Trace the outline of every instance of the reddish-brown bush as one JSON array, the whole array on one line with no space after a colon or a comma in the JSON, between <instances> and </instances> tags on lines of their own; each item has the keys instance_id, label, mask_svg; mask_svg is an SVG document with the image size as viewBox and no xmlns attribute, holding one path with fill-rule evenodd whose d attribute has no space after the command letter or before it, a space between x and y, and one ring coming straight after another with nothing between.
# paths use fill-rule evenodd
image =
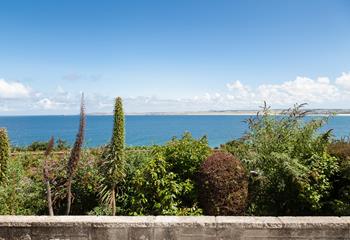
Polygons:
<instances>
[{"instance_id":1,"label":"reddish-brown bush","mask_svg":"<svg viewBox=\"0 0 350 240\"><path fill-rule=\"evenodd\" d=\"M328 149L328 151L331 155L336 157L342 161L349 160L350 160L350 141L348 140L342 139L329 144Z\"/></svg>"},{"instance_id":2,"label":"reddish-brown bush","mask_svg":"<svg viewBox=\"0 0 350 240\"><path fill-rule=\"evenodd\" d=\"M200 202L204 210L205 214L212 215L243 215L247 204L248 190L248 174L239 160L229 153L220 151L216 151L203 162L200 169L199 179L200 185Z\"/></svg>"}]
</instances>

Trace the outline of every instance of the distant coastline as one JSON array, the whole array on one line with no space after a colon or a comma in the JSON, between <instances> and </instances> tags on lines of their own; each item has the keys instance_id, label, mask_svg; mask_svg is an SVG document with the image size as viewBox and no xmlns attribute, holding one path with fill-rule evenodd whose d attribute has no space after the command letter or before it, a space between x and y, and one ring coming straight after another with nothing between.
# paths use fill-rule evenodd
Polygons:
<instances>
[{"instance_id":1,"label":"distant coastline","mask_svg":"<svg viewBox=\"0 0 350 240\"><path fill-rule=\"evenodd\" d=\"M207 111L194 111L172 112L134 112L126 113L126 115L135 116L169 116L173 115L177 116L181 115L206 116L214 116L219 115L217 116L227 115L231 116L238 115L236 116L252 115L256 115L259 110L211 110ZM326 116L334 114L338 116L350 116L350 109L304 109L310 112L308 115L319 116ZM270 113L277 115L282 115L284 109L272 109ZM108 115L112 115L112 113L91 113L87 115L95 115L99 116Z\"/></svg>"}]
</instances>

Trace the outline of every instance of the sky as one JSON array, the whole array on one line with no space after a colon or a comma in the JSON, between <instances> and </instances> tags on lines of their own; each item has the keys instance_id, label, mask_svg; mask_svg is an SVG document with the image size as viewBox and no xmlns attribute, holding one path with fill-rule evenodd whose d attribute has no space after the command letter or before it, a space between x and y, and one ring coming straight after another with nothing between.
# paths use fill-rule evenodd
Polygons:
<instances>
[{"instance_id":1,"label":"sky","mask_svg":"<svg viewBox=\"0 0 350 240\"><path fill-rule=\"evenodd\" d=\"M350 108L350 0L241 0L179 0L173 1L155 0L101 1L83 0L34 0L1 0L0 5L0 115L65 114L78 114L80 95L84 91L87 113L103 113L112 111L114 98L120 95L123 99L126 112L172 112L241 109L256 109L265 101L274 108L286 108L296 103L308 103L310 108Z\"/></svg>"}]
</instances>

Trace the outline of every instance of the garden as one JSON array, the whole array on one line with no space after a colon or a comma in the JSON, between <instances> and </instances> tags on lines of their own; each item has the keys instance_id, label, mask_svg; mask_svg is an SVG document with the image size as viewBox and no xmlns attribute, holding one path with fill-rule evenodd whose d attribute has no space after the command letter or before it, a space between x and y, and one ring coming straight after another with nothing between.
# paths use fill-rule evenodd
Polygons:
<instances>
[{"instance_id":1,"label":"garden","mask_svg":"<svg viewBox=\"0 0 350 240\"><path fill-rule=\"evenodd\" d=\"M214 149L210 148L206 136L198 139L185 132L181 138L173 138L163 145L131 147L125 146L124 114L121 98L116 98L113 127L110 141L107 145L94 148L84 148L85 118L84 102L82 98L79 126L74 145L70 146L60 139L50 138L46 143L36 142L26 147L12 147L5 128L0 130L0 215L193 215L231 215L278 216L291 215L295 216L336 215L350 215L350 142L346 139L334 139L331 131L320 131L328 118L305 120L306 112L303 105L295 105L279 116L271 114L269 107L265 104L257 115L245 120L249 130L239 139L235 139Z\"/></svg>"}]
</instances>

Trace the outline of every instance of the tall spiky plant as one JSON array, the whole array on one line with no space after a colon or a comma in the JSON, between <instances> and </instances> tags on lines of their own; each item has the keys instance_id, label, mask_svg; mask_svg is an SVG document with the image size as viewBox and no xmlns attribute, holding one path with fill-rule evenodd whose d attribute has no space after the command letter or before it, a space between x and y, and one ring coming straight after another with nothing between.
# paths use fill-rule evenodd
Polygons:
<instances>
[{"instance_id":1,"label":"tall spiky plant","mask_svg":"<svg viewBox=\"0 0 350 240\"><path fill-rule=\"evenodd\" d=\"M116 197L118 186L125 176L124 165L125 125L124 127L124 115L122 103L122 99L118 96L115 101L114 115L113 128L113 132L111 140L103 155L103 159L104 161L102 167L103 173L105 177L101 194L102 201L109 204L111 208L112 215L115 216L116 212Z\"/></svg>"},{"instance_id":2,"label":"tall spiky plant","mask_svg":"<svg viewBox=\"0 0 350 240\"><path fill-rule=\"evenodd\" d=\"M54 216L54 213L52 203L51 189L50 182L50 167L48 162L49 160L49 158L54 146L54 139L55 138L51 137L48 143L48 145L44 155L45 159L44 158L43 173L46 188L47 196L47 202L49 213L50 216Z\"/></svg>"},{"instance_id":3,"label":"tall spiky plant","mask_svg":"<svg viewBox=\"0 0 350 240\"><path fill-rule=\"evenodd\" d=\"M81 157L81 152L84 140L84 134L86 122L85 110L84 99L84 95L83 93L81 98L80 115L80 119L78 133L77 133L75 142L70 154L69 161L68 159L67 174L67 204L66 215L69 215L71 207L71 203L72 195L71 191L72 183L73 178L76 172L77 166L79 161Z\"/></svg>"},{"instance_id":4,"label":"tall spiky plant","mask_svg":"<svg viewBox=\"0 0 350 240\"><path fill-rule=\"evenodd\" d=\"M2 181L5 175L7 167L7 163L9 159L9 141L6 129L4 128L0 128L0 182Z\"/></svg>"}]
</instances>

